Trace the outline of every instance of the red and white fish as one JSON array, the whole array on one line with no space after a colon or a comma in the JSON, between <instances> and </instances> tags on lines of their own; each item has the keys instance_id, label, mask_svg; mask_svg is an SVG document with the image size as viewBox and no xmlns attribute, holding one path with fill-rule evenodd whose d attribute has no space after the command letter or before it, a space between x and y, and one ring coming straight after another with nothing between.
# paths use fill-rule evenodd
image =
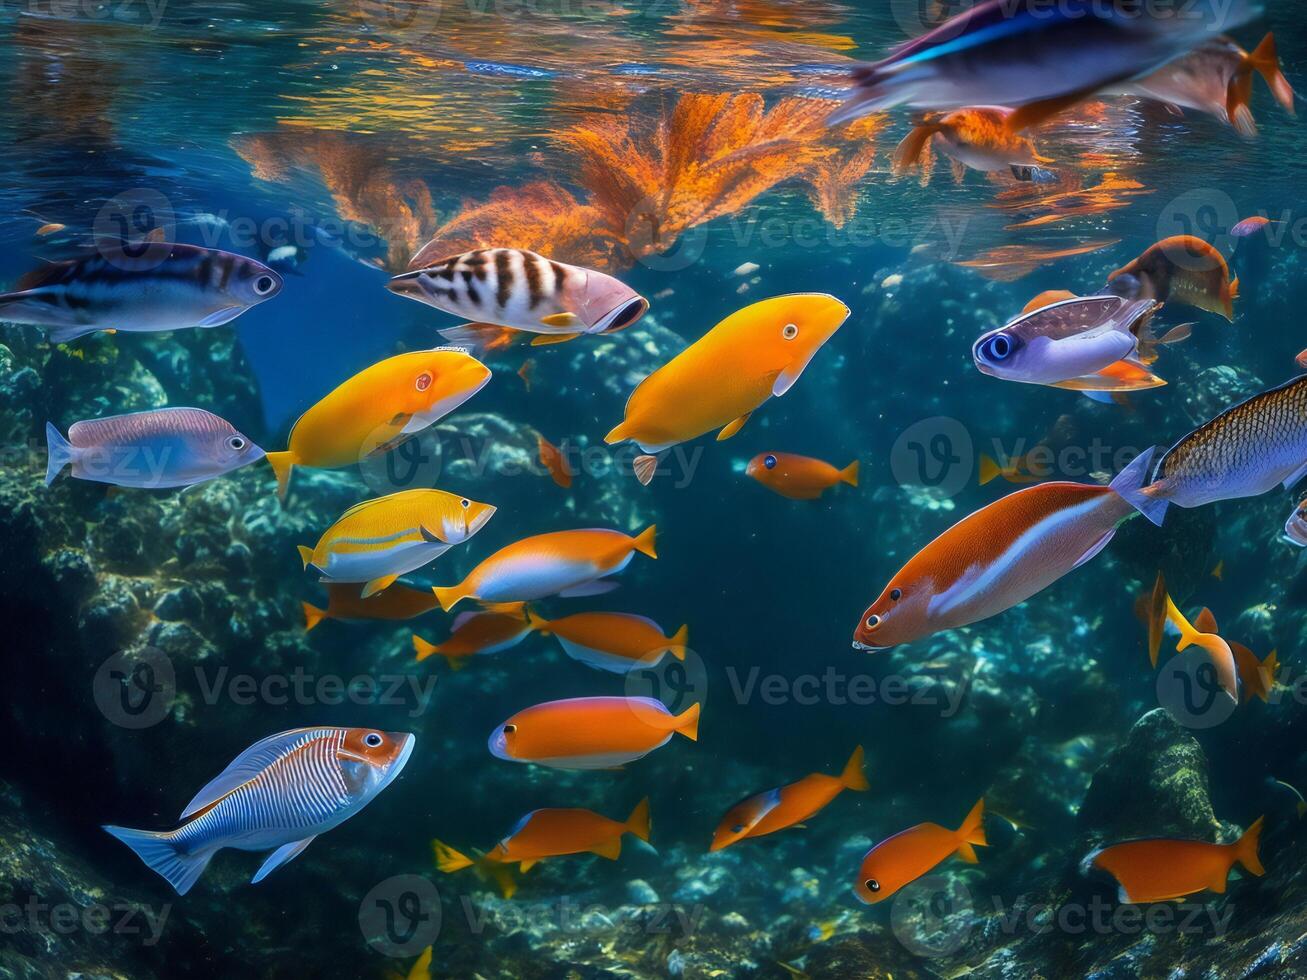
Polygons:
<instances>
[{"instance_id":1,"label":"red and white fish","mask_svg":"<svg viewBox=\"0 0 1307 980\"><path fill-rule=\"evenodd\" d=\"M415 737L408 733L386 733L367 728L299 728L267 737L248 748L192 799L180 816L187 821L175 831L155 832L106 825L104 829L132 848L143 861L183 895L195 884L217 851L227 847L251 851L272 851L251 881L257 883L301 853L315 837L339 825L367 805L401 773L413 749Z\"/></svg>"}]
</instances>

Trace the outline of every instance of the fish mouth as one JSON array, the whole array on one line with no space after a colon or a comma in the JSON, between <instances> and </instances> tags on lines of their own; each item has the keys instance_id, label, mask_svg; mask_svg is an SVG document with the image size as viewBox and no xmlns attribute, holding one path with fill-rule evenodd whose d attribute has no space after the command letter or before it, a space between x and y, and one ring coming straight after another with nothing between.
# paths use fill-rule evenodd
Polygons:
<instances>
[{"instance_id":1,"label":"fish mouth","mask_svg":"<svg viewBox=\"0 0 1307 980\"><path fill-rule=\"evenodd\" d=\"M508 753L505 734L504 734L502 724L492 733L487 742L488 748L491 754L496 757L508 761L517 761Z\"/></svg>"},{"instance_id":2,"label":"fish mouth","mask_svg":"<svg viewBox=\"0 0 1307 980\"><path fill-rule=\"evenodd\" d=\"M473 535L483 527L497 511L496 507L492 505L486 505L484 510L477 514L476 516L466 523L466 536L469 537Z\"/></svg>"},{"instance_id":3,"label":"fish mouth","mask_svg":"<svg viewBox=\"0 0 1307 980\"><path fill-rule=\"evenodd\" d=\"M411 733L405 733L403 744L397 757L381 780L376 790L378 794L397 778L408 762L416 743L416 736Z\"/></svg>"},{"instance_id":4,"label":"fish mouth","mask_svg":"<svg viewBox=\"0 0 1307 980\"><path fill-rule=\"evenodd\" d=\"M434 305L432 294L424 279L427 275L427 270L418 270L393 277L386 284L386 289L391 292L430 305Z\"/></svg>"},{"instance_id":5,"label":"fish mouth","mask_svg":"<svg viewBox=\"0 0 1307 980\"><path fill-rule=\"evenodd\" d=\"M630 326L640 319L649 308L649 302L642 297L636 297L606 314L601 320L600 333L614 333Z\"/></svg>"},{"instance_id":6,"label":"fish mouth","mask_svg":"<svg viewBox=\"0 0 1307 980\"><path fill-rule=\"evenodd\" d=\"M851 644L852 648L858 650L865 652L879 652L890 649L890 646L878 646L865 643L855 639Z\"/></svg>"}]
</instances>

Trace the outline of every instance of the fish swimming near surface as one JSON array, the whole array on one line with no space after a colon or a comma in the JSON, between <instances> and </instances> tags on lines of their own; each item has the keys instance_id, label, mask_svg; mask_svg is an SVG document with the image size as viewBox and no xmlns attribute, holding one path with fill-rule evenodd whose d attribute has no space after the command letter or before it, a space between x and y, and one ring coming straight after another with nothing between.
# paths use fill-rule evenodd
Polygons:
<instances>
[{"instance_id":1,"label":"fish swimming near surface","mask_svg":"<svg viewBox=\"0 0 1307 980\"><path fill-rule=\"evenodd\" d=\"M452 547L469 539L494 515L496 507L443 491L424 488L404 491L360 503L346 511L322 536L315 547L299 546L304 566L320 572L323 582L364 583L359 596L366 598L389 587L401 576L424 566Z\"/></svg>"},{"instance_id":2,"label":"fish swimming near surface","mask_svg":"<svg viewBox=\"0 0 1307 980\"><path fill-rule=\"evenodd\" d=\"M488 744L491 754L501 759L563 769L605 769L623 766L666 744L677 733L692 741L697 741L700 707L696 702L675 716L661 702L651 698L610 696L577 698L542 703L516 713L490 735Z\"/></svg>"},{"instance_id":3,"label":"fish swimming near surface","mask_svg":"<svg viewBox=\"0 0 1307 980\"><path fill-rule=\"evenodd\" d=\"M451 669L458 670L466 666L470 657L500 652L514 647L533 631L533 624L528 620L525 602L495 604L485 609L460 613L453 621L449 637L441 644L433 644L415 634L412 639L417 661L422 661L433 655L444 657ZM436 599L428 593L434 604Z\"/></svg>"},{"instance_id":4,"label":"fish swimming near surface","mask_svg":"<svg viewBox=\"0 0 1307 980\"><path fill-rule=\"evenodd\" d=\"M1206 890L1221 894L1226 891L1229 873L1236 863L1252 875L1261 876L1266 872L1257 853L1263 821L1260 817L1233 844L1216 844L1198 840L1144 839L1114 844L1091 852L1080 862L1081 873L1088 875L1094 868L1109 872L1119 885L1119 901L1128 904L1142 904L1171 901Z\"/></svg>"},{"instance_id":5,"label":"fish swimming near surface","mask_svg":"<svg viewBox=\"0 0 1307 980\"><path fill-rule=\"evenodd\" d=\"M828 489L840 483L854 487L858 486L859 462L855 460L842 469L818 459L795 454L781 453L763 453L754 457L746 466L745 474L777 494L793 499L817 499Z\"/></svg>"},{"instance_id":6,"label":"fish swimming near surface","mask_svg":"<svg viewBox=\"0 0 1307 980\"><path fill-rule=\"evenodd\" d=\"M922 823L901 832L873 846L863 858L854 890L860 900L868 904L876 904L892 896L904 886L924 875L954 854L967 863L977 863L978 859L974 847L987 845L987 841L983 824L984 804L983 800L977 802L957 830L952 830L931 822Z\"/></svg>"},{"instance_id":7,"label":"fish swimming near surface","mask_svg":"<svg viewBox=\"0 0 1307 980\"><path fill-rule=\"evenodd\" d=\"M429 589L413 589L398 582L366 598L360 596L361 588L358 583L331 583L327 584L328 600L327 607L323 609L306 602L301 603L305 618L305 631L311 630L324 620L328 619L349 622L358 622L374 620L401 621L416 617L439 607Z\"/></svg>"},{"instance_id":8,"label":"fish swimming near surface","mask_svg":"<svg viewBox=\"0 0 1307 980\"><path fill-rule=\"evenodd\" d=\"M1290 490L1307 472L1307 375L1301 375L1279 386L1260 393L1228 409L1180 440L1163 456L1151 478L1153 482L1131 494L1131 500L1149 520L1161 527L1169 504L1190 508L1218 501L1255 496L1267 492L1279 484Z\"/></svg>"},{"instance_id":9,"label":"fish swimming near surface","mask_svg":"<svg viewBox=\"0 0 1307 980\"><path fill-rule=\"evenodd\" d=\"M51 422L46 425L48 457L45 484L50 485L66 465L74 478L124 487L160 489L191 486L210 480L264 458L264 451L222 418L202 409L177 407L145 411L76 422L70 428L66 439Z\"/></svg>"},{"instance_id":10,"label":"fish swimming near surface","mask_svg":"<svg viewBox=\"0 0 1307 980\"><path fill-rule=\"evenodd\" d=\"M262 263L237 254L192 245L152 242L132 243L103 243L85 257L46 265L19 279L14 291L0 295L0 320L48 327L51 343L63 343L97 331L150 332L223 325L278 294L283 284L280 275Z\"/></svg>"},{"instance_id":11,"label":"fish swimming near surface","mask_svg":"<svg viewBox=\"0 0 1307 980\"><path fill-rule=\"evenodd\" d=\"M1120 86L1119 91L1159 101L1170 106L1204 112L1232 125L1241 136L1250 138L1256 136L1257 128L1251 110L1252 81L1254 73L1260 74L1277 100L1290 115L1294 114L1294 92L1282 72L1273 34L1268 33L1250 54L1229 37L1212 38L1148 75Z\"/></svg>"},{"instance_id":12,"label":"fish swimming near surface","mask_svg":"<svg viewBox=\"0 0 1307 980\"><path fill-rule=\"evenodd\" d=\"M448 611L465 598L497 603L536 600L551 596L574 597L602 594L617 587L608 577L621 572L637 552L656 558L655 527L651 525L635 537L610 529L587 529L551 532L522 539L501 549L484 560L458 585L433 589L443 609Z\"/></svg>"},{"instance_id":13,"label":"fish swimming near surface","mask_svg":"<svg viewBox=\"0 0 1307 980\"><path fill-rule=\"evenodd\" d=\"M570 488L573 478L573 472L563 452L556 446L547 440L543 435L537 434L539 463L545 467L553 480L557 485L565 489Z\"/></svg>"},{"instance_id":14,"label":"fish swimming near surface","mask_svg":"<svg viewBox=\"0 0 1307 980\"><path fill-rule=\"evenodd\" d=\"M336 468L356 464L374 454L381 453L416 435L466 402L489 382L492 372L481 362L460 349L439 349L401 354L376 363L345 381L306 411L291 428L287 450L267 454L277 479L280 496L285 497L294 467Z\"/></svg>"},{"instance_id":15,"label":"fish swimming near surface","mask_svg":"<svg viewBox=\"0 0 1307 980\"><path fill-rule=\"evenodd\" d=\"M251 851L272 851L251 881L257 883L301 853L317 837L356 814L399 776L413 750L413 734L376 731L368 728L298 728L264 738L243 752L218 776L201 789L180 815L186 822L174 830L161 833L106 825L104 829L130 847L148 866L167 880L179 894L187 894L218 851L227 847Z\"/></svg>"},{"instance_id":16,"label":"fish swimming near surface","mask_svg":"<svg viewBox=\"0 0 1307 980\"><path fill-rule=\"evenodd\" d=\"M1301 547L1307 547L1307 498L1303 498L1294 509L1287 520L1284 529L1284 539L1289 543Z\"/></svg>"},{"instance_id":17,"label":"fish swimming near surface","mask_svg":"<svg viewBox=\"0 0 1307 980\"><path fill-rule=\"evenodd\" d=\"M714 834L709 850L715 852L746 838L760 837L803 823L833 801L843 790L866 791L869 787L863 768L864 752L858 745L838 777L815 772L796 782L750 797L730 809L721 820Z\"/></svg>"},{"instance_id":18,"label":"fish swimming near surface","mask_svg":"<svg viewBox=\"0 0 1307 980\"><path fill-rule=\"evenodd\" d=\"M1120 525L1136 512L1131 500L1145 479L1153 454L1150 448L1125 467L1107 487L1055 481L1017 490L969 515L937 537L897 572L864 614L853 636L853 647L873 652L986 619L1025 601L1097 555L1111 540Z\"/></svg>"},{"instance_id":19,"label":"fish swimming near surface","mask_svg":"<svg viewBox=\"0 0 1307 980\"><path fill-rule=\"evenodd\" d=\"M627 401L623 420L605 436L608 445L632 439L648 454L634 459L634 470L640 482L647 485L655 473L658 453L717 429L719 442L736 434L754 411L770 398L783 396L798 380L816 353L846 320L850 309L833 296L811 292L778 296L749 305L727 317L699 339L639 383Z\"/></svg>"},{"instance_id":20,"label":"fish swimming near surface","mask_svg":"<svg viewBox=\"0 0 1307 980\"><path fill-rule=\"evenodd\" d=\"M1007 121L1014 110L999 106L971 106L950 112L926 114L899 144L894 152L892 164L894 172L900 174L917 165L928 143L944 155L967 168L983 172L1014 171L1023 168L1035 168L1052 160L1039 154L1030 138L1009 128Z\"/></svg>"},{"instance_id":21,"label":"fish swimming near surface","mask_svg":"<svg viewBox=\"0 0 1307 980\"><path fill-rule=\"evenodd\" d=\"M550 620L529 615L532 628L543 635L554 635L568 656L589 666L616 673L627 673L636 669L653 667L669 655L679 660L685 660L688 638L688 626L683 625L670 637L664 635L662 627L647 617L621 612L586 612Z\"/></svg>"},{"instance_id":22,"label":"fish swimming near surface","mask_svg":"<svg viewBox=\"0 0 1307 980\"><path fill-rule=\"evenodd\" d=\"M1218 250L1206 241L1191 235L1177 235L1158 241L1129 263L1109 274L1108 282L1113 283L1120 279L1138 287L1130 290L1130 299L1155 299L1161 302L1175 301L1224 316L1229 321L1233 321L1233 302L1238 296L1239 279L1231 279L1227 263Z\"/></svg>"},{"instance_id":23,"label":"fish swimming near surface","mask_svg":"<svg viewBox=\"0 0 1307 980\"><path fill-rule=\"evenodd\" d=\"M1172 11L1121 4L1077 0L1053 6L1034 0L983 0L921 36L900 45L881 61L854 67L851 77L853 89L846 102L828 118L831 125L902 104L924 109L951 109L980 104L1022 107L1008 122L1014 130L1024 129L1108 86L1149 74L1220 31L1236 28L1256 15L1258 5L1247 0L1177 18Z\"/></svg>"},{"instance_id":24,"label":"fish swimming near surface","mask_svg":"<svg viewBox=\"0 0 1307 980\"><path fill-rule=\"evenodd\" d=\"M1238 705L1240 699L1238 666L1231 645L1216 632L1216 623L1209 610L1203 610L1204 614L1192 625L1184 616L1168 595L1166 599L1166 619L1180 632L1176 650L1182 651L1191 646L1197 646L1206 652L1216 671L1218 681L1226 694Z\"/></svg>"},{"instance_id":25,"label":"fish swimming near surface","mask_svg":"<svg viewBox=\"0 0 1307 980\"><path fill-rule=\"evenodd\" d=\"M647 311L649 303L623 283L605 273L557 262L527 250L503 248L481 249L454 256L425 257L431 245L426 246L412 262L420 267L391 279L387 286L390 291L475 322L457 332L447 329L441 334L449 339L468 340L474 344L493 335L497 337L504 326L537 335L534 344L560 343L583 335L612 333L630 327ZM487 324L492 325L492 331L480 329Z\"/></svg>"}]
</instances>

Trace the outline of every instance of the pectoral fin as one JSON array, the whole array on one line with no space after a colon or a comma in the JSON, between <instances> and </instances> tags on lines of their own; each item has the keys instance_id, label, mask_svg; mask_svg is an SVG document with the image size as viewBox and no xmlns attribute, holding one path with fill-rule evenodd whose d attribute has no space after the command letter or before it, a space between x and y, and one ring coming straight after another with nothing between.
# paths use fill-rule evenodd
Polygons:
<instances>
[{"instance_id":1,"label":"pectoral fin","mask_svg":"<svg viewBox=\"0 0 1307 980\"><path fill-rule=\"evenodd\" d=\"M611 860L615 860L619 858L621 850L621 842L620 837L615 837L611 839L603 842L592 848L592 852L598 855Z\"/></svg>"},{"instance_id":2,"label":"pectoral fin","mask_svg":"<svg viewBox=\"0 0 1307 980\"><path fill-rule=\"evenodd\" d=\"M252 879L252 883L258 883L279 867L294 859L314 840L316 835L312 835L306 838L283 845L275 850L264 862Z\"/></svg>"},{"instance_id":3,"label":"pectoral fin","mask_svg":"<svg viewBox=\"0 0 1307 980\"><path fill-rule=\"evenodd\" d=\"M717 441L723 441L737 434L747 421L752 413L750 412L743 415L726 425L718 434L716 438Z\"/></svg>"},{"instance_id":4,"label":"pectoral fin","mask_svg":"<svg viewBox=\"0 0 1307 980\"><path fill-rule=\"evenodd\" d=\"M583 322L573 313L569 312L563 312L540 318L540 323L547 326L556 327L566 327L583 326Z\"/></svg>"},{"instance_id":5,"label":"pectoral fin","mask_svg":"<svg viewBox=\"0 0 1307 980\"><path fill-rule=\"evenodd\" d=\"M534 337L530 344L533 346L542 346L558 344L573 340L584 335L580 332L574 333L552 334L542 334Z\"/></svg>"},{"instance_id":6,"label":"pectoral fin","mask_svg":"<svg viewBox=\"0 0 1307 980\"><path fill-rule=\"evenodd\" d=\"M364 584L360 594L360 598L366 598L384 590L395 582L400 577L396 574L376 578Z\"/></svg>"}]
</instances>

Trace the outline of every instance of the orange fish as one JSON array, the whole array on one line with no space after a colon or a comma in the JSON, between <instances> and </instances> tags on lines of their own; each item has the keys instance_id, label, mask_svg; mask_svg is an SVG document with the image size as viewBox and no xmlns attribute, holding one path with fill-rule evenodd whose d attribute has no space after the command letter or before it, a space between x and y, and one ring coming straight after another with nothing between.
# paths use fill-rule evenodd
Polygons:
<instances>
[{"instance_id":1,"label":"orange fish","mask_svg":"<svg viewBox=\"0 0 1307 980\"><path fill-rule=\"evenodd\" d=\"M660 702L650 698L613 696L576 698L542 703L516 713L492 733L488 743L491 754L508 761L527 762L561 769L599 769L620 767L643 756L667 743L676 732L693 741L697 740L700 706L695 703L675 716Z\"/></svg>"},{"instance_id":2,"label":"orange fish","mask_svg":"<svg viewBox=\"0 0 1307 980\"><path fill-rule=\"evenodd\" d=\"M841 470L821 460L795 454L779 453L763 453L753 458L746 467L747 475L776 493L791 499L817 499L827 489L841 482L854 487L858 485L859 462L855 460Z\"/></svg>"},{"instance_id":3,"label":"orange fish","mask_svg":"<svg viewBox=\"0 0 1307 980\"><path fill-rule=\"evenodd\" d=\"M1224 566L1224 562L1222 558L1217 564L1210 573L1212 577L1219 581L1223 581Z\"/></svg>"},{"instance_id":4,"label":"orange fish","mask_svg":"<svg viewBox=\"0 0 1307 980\"><path fill-rule=\"evenodd\" d=\"M1148 646L1151 665L1156 668L1170 601L1166 588L1163 573L1159 570L1155 583L1143 609L1145 616L1145 623L1148 629Z\"/></svg>"},{"instance_id":5,"label":"orange fish","mask_svg":"<svg viewBox=\"0 0 1307 980\"><path fill-rule=\"evenodd\" d=\"M983 824L984 800L979 800L956 831L929 822L920 824L903 831L872 847L863 858L854 892L865 903L874 904L889 898L904 886L922 876L954 854L965 862L976 863L978 859L973 847L987 845Z\"/></svg>"},{"instance_id":6,"label":"orange fish","mask_svg":"<svg viewBox=\"0 0 1307 980\"><path fill-rule=\"evenodd\" d=\"M528 358L522 364L517 373L523 384L528 394L531 390L534 378L534 369L535 363L533 359Z\"/></svg>"},{"instance_id":7,"label":"orange fish","mask_svg":"<svg viewBox=\"0 0 1307 980\"><path fill-rule=\"evenodd\" d=\"M760 837L799 824L813 816L830 803L844 790L867 791L869 787L863 769L863 748L857 746L839 777L815 772L796 782L751 797L733 807L725 814L716 830L709 851L719 851L747 837Z\"/></svg>"},{"instance_id":8,"label":"orange fish","mask_svg":"<svg viewBox=\"0 0 1307 980\"><path fill-rule=\"evenodd\" d=\"M525 538L503 548L484 560L459 585L432 589L444 610L449 610L467 597L493 603L529 601L555 595L569 597L601 594L617 586L606 577L624 570L636 551L655 559L655 527L651 525L635 537L607 529L588 529L553 532Z\"/></svg>"},{"instance_id":9,"label":"orange fish","mask_svg":"<svg viewBox=\"0 0 1307 980\"><path fill-rule=\"evenodd\" d=\"M1156 839L1135 840L1113 845L1091 852L1081 863L1081 873L1088 874L1092 868L1099 868L1111 874L1119 883L1119 899L1122 903L1135 904L1170 901L1206 890L1225 893L1229 873L1236 862L1253 875L1262 876L1265 872L1258 855L1258 845L1264 819L1258 818L1234 844L1216 844L1194 840Z\"/></svg>"},{"instance_id":10,"label":"orange fish","mask_svg":"<svg viewBox=\"0 0 1307 980\"><path fill-rule=\"evenodd\" d=\"M1153 298L1163 302L1173 300L1224 316L1229 321L1233 321L1233 302L1238 294L1238 278L1231 279L1227 264L1220 252L1207 242L1192 235L1175 235L1157 242L1132 261L1109 275L1107 281L1112 282L1125 275L1133 276L1139 282L1141 289L1137 298Z\"/></svg>"},{"instance_id":11,"label":"orange fish","mask_svg":"<svg viewBox=\"0 0 1307 980\"><path fill-rule=\"evenodd\" d=\"M1014 110L996 106L974 106L943 113L930 113L900 142L893 155L893 171L899 175L917 164L927 143L931 143L937 150L966 167L983 172L1004 171L1018 167L1032 167L1053 161L1038 154L1031 140L1010 128L1008 122Z\"/></svg>"},{"instance_id":12,"label":"orange fish","mask_svg":"<svg viewBox=\"0 0 1307 980\"><path fill-rule=\"evenodd\" d=\"M618 673L626 673L636 668L653 666L669 654L684 661L689 627L684 625L672 636L667 638L658 624L646 617L625 613L590 612L576 614L551 621L529 616L531 628L545 635L555 635L568 656L592 667Z\"/></svg>"},{"instance_id":13,"label":"orange fish","mask_svg":"<svg viewBox=\"0 0 1307 980\"><path fill-rule=\"evenodd\" d=\"M1205 609L1193 625L1182 614L1168 595L1166 600L1168 620L1180 630L1180 638L1176 648L1178 653L1193 644L1206 651L1216 670L1219 683L1224 691L1238 704L1239 700L1237 665L1230 645L1216 633L1216 623L1209 610Z\"/></svg>"},{"instance_id":14,"label":"orange fish","mask_svg":"<svg viewBox=\"0 0 1307 980\"><path fill-rule=\"evenodd\" d=\"M620 856L622 835L629 833L648 843L650 832L649 800L645 798L634 809L625 822L619 822L584 808L551 808L539 809L526 814L506 837L486 854L489 859L507 863L519 863L521 872L526 872L538 861L549 858L580 853L594 853L614 861Z\"/></svg>"},{"instance_id":15,"label":"orange fish","mask_svg":"<svg viewBox=\"0 0 1307 980\"><path fill-rule=\"evenodd\" d=\"M572 485L573 474L566 458L559 448L548 441L544 436L537 433L539 458L541 465L545 467L556 484L563 488L568 488Z\"/></svg>"},{"instance_id":16,"label":"orange fish","mask_svg":"<svg viewBox=\"0 0 1307 980\"><path fill-rule=\"evenodd\" d=\"M732 314L641 382L631 394L625 407L624 420L604 437L608 445L632 439L648 454L635 458L634 470L641 483L648 485L656 470L658 453L718 428L717 441L728 439L740 430L752 413L772 397L781 397L794 385L817 352L845 321L850 311L840 300L825 294L807 293L778 296L755 303Z\"/></svg>"},{"instance_id":17,"label":"orange fish","mask_svg":"<svg viewBox=\"0 0 1307 980\"><path fill-rule=\"evenodd\" d=\"M518 883L509 866L497 860L493 860L483 852L473 851L471 857L434 838L431 842L436 868L444 873L451 873L471 867L482 877L495 883L505 899L511 899L517 891Z\"/></svg>"},{"instance_id":18,"label":"orange fish","mask_svg":"<svg viewBox=\"0 0 1307 980\"><path fill-rule=\"evenodd\" d=\"M429 589L412 589L398 582L366 598L360 597L361 587L358 583L327 583L328 601L326 610L316 607L307 602L301 602L306 621L305 630L310 631L324 619L347 621L386 620L407 620L439 606Z\"/></svg>"},{"instance_id":19,"label":"orange fish","mask_svg":"<svg viewBox=\"0 0 1307 980\"><path fill-rule=\"evenodd\" d=\"M1230 228L1230 234L1235 237L1248 237L1272 223L1277 223L1264 216L1256 215L1241 220Z\"/></svg>"},{"instance_id":20,"label":"orange fish","mask_svg":"<svg viewBox=\"0 0 1307 980\"><path fill-rule=\"evenodd\" d=\"M1259 660L1249 648L1234 641L1226 641L1234 659L1238 675L1242 701L1247 701L1255 696L1268 703L1276 682L1276 676L1279 670L1278 652L1274 650L1263 660ZM1204 607L1194 621L1195 628L1204 633L1217 634L1218 627L1214 616L1209 608Z\"/></svg>"},{"instance_id":21,"label":"orange fish","mask_svg":"<svg viewBox=\"0 0 1307 980\"><path fill-rule=\"evenodd\" d=\"M452 670L458 670L467 665L467 658L481 654L490 654L509 649L515 646L532 631L525 610L525 602L493 605L484 610L461 613L454 619L450 635L444 643L432 644L415 634L411 637L418 662L436 654L445 657Z\"/></svg>"},{"instance_id":22,"label":"orange fish","mask_svg":"<svg viewBox=\"0 0 1307 980\"><path fill-rule=\"evenodd\" d=\"M1305 369L1307 369L1307 349L1305 349L1295 356L1295 362L1298 367Z\"/></svg>"}]
</instances>

